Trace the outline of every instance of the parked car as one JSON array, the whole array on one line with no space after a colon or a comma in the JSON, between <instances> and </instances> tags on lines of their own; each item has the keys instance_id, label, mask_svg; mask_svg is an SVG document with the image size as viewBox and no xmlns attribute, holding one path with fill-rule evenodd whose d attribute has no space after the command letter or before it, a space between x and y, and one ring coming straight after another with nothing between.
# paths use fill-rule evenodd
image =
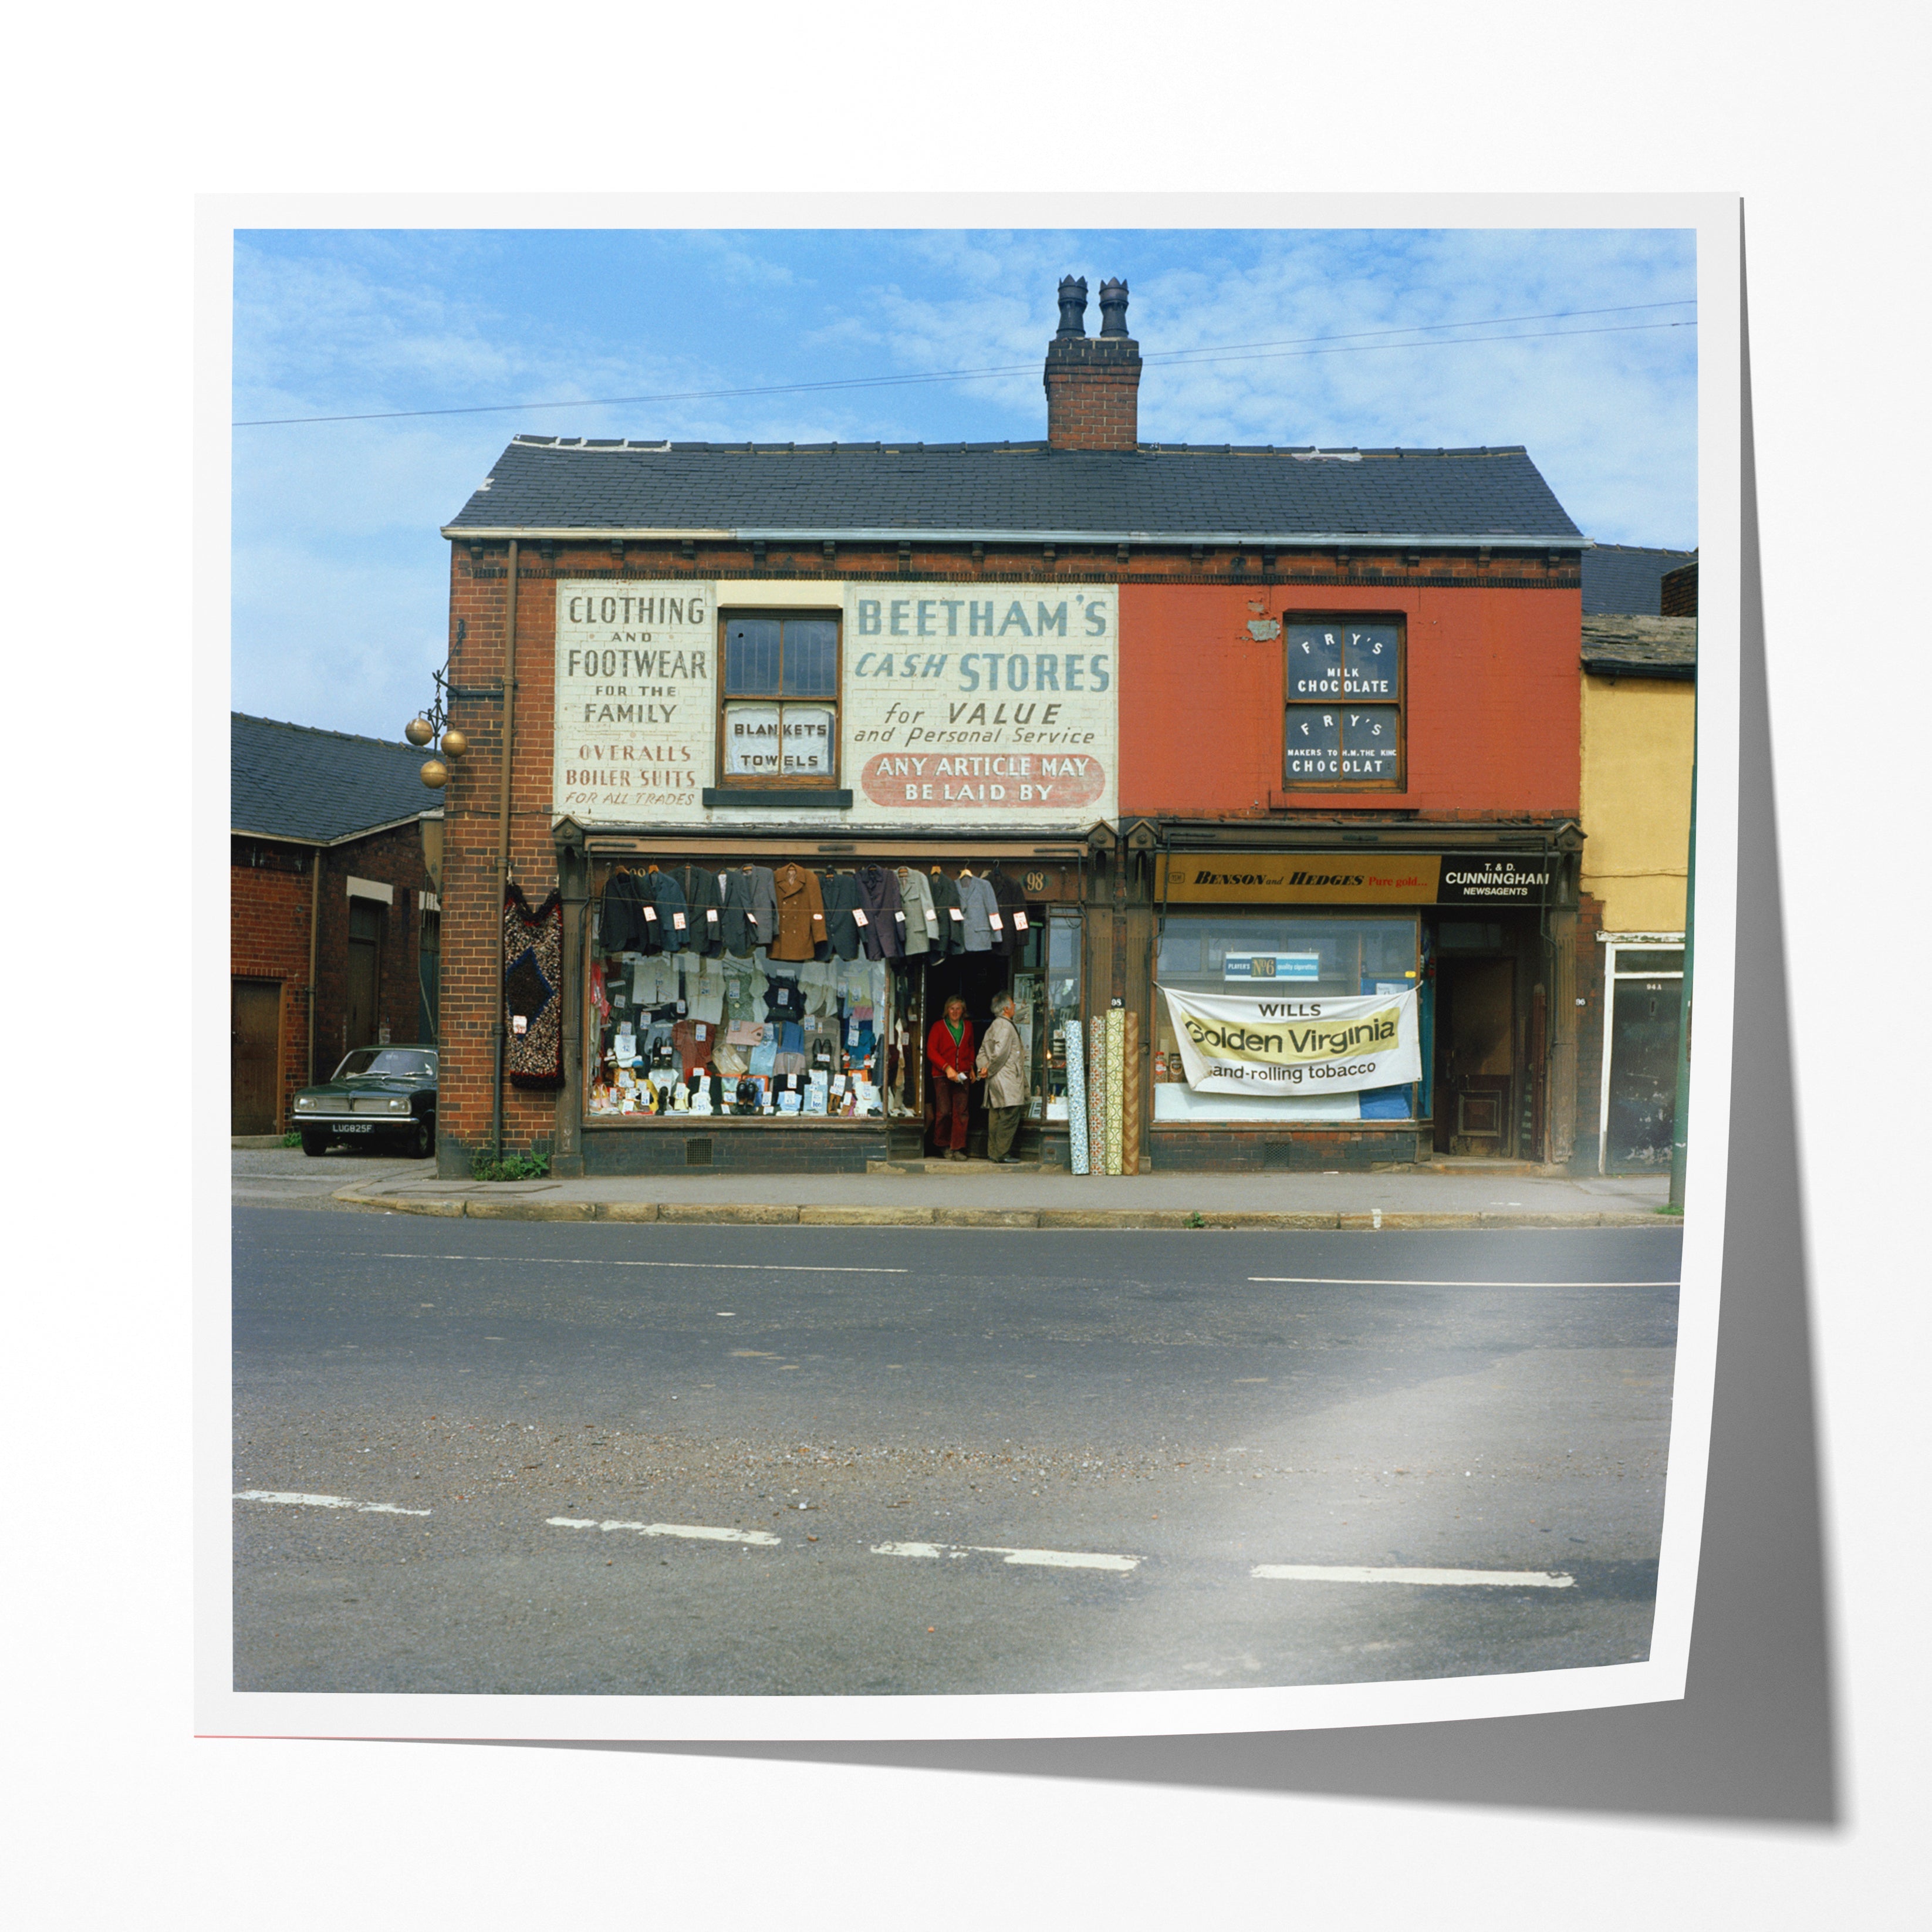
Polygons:
<instances>
[{"instance_id":1,"label":"parked car","mask_svg":"<svg viewBox=\"0 0 1932 1932\"><path fill-rule=\"evenodd\" d=\"M295 1097L292 1118L306 1155L320 1156L336 1138L352 1144L401 1143L401 1150L416 1158L427 1157L434 1148L439 1058L435 1049L416 1045L359 1048L347 1054L327 1083L302 1090Z\"/></svg>"}]
</instances>

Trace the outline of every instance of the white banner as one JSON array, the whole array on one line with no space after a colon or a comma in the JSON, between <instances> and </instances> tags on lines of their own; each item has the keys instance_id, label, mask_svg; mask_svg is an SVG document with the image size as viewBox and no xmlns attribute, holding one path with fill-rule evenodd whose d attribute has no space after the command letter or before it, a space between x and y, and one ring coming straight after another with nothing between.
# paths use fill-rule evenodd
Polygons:
<instances>
[{"instance_id":1,"label":"white banner","mask_svg":"<svg viewBox=\"0 0 1932 1932\"><path fill-rule=\"evenodd\" d=\"M1188 1086L1196 1091L1264 1096L1340 1093L1402 1084L1421 1078L1417 991L1354 998L1260 998L1184 992L1162 986L1180 1048Z\"/></svg>"}]
</instances>

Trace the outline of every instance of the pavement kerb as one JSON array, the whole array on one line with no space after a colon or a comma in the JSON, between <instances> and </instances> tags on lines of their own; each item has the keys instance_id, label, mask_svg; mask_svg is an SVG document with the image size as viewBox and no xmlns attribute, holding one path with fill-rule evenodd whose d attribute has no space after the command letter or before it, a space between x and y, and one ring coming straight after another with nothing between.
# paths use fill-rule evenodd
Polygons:
<instances>
[{"instance_id":1,"label":"pavement kerb","mask_svg":"<svg viewBox=\"0 0 1932 1932\"><path fill-rule=\"evenodd\" d=\"M1255 1210L917 1206L890 1204L612 1202L506 1196L481 1198L367 1193L353 1184L333 1193L337 1203L354 1208L448 1218L700 1225L905 1226L1083 1230L1118 1229L1252 1232L1332 1231L1354 1232L1651 1227L1678 1225L1665 1216L1645 1211L1476 1212Z\"/></svg>"}]
</instances>

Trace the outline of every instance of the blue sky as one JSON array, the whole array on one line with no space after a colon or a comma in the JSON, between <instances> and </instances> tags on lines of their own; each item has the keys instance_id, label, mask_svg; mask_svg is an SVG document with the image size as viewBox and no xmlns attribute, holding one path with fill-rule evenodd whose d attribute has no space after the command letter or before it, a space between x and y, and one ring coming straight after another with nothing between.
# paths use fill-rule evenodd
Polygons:
<instances>
[{"instance_id":1,"label":"blue sky","mask_svg":"<svg viewBox=\"0 0 1932 1932\"><path fill-rule=\"evenodd\" d=\"M1040 371L1062 273L1086 277L1094 332L1100 281L1118 274L1130 284L1130 327L1143 349L1140 430L1144 440L1365 446L1524 444L1579 526L1600 542L1690 548L1696 543L1696 328L1695 308L1694 238L1681 230L253 231L236 237L233 414L248 419L520 405L501 412L238 428L234 433L232 704L255 714L389 738L426 702L445 652L447 546L438 535L516 432L724 440L1037 440L1045 433ZM562 400L800 384L1006 365L1016 374L932 384L567 407ZM1226 347L1244 352L1223 360L1162 358Z\"/></svg>"}]
</instances>

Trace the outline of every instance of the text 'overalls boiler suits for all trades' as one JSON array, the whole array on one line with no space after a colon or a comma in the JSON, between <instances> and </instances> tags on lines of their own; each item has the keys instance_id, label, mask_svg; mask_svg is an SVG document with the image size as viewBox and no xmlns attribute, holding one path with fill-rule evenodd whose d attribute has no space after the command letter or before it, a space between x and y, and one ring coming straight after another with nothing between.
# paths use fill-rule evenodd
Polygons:
<instances>
[{"instance_id":1,"label":"text 'overalls boiler suits for all trades'","mask_svg":"<svg viewBox=\"0 0 1932 1932\"><path fill-rule=\"evenodd\" d=\"M1002 1014L992 1020L978 1056L976 1070L986 1081L985 1099L988 1115L988 1158L996 1164L1007 1159L1027 1098L1027 1070L1023 1042L1014 1023Z\"/></svg>"},{"instance_id":2,"label":"text 'overalls boiler suits for all trades'","mask_svg":"<svg viewBox=\"0 0 1932 1932\"><path fill-rule=\"evenodd\" d=\"M956 1040L944 1017L934 1023L928 1034L927 1054L934 1096L934 1144L936 1150L963 1153L967 1135L969 1086L974 1068L974 1035L970 1021L962 1018L960 1032Z\"/></svg>"}]
</instances>

